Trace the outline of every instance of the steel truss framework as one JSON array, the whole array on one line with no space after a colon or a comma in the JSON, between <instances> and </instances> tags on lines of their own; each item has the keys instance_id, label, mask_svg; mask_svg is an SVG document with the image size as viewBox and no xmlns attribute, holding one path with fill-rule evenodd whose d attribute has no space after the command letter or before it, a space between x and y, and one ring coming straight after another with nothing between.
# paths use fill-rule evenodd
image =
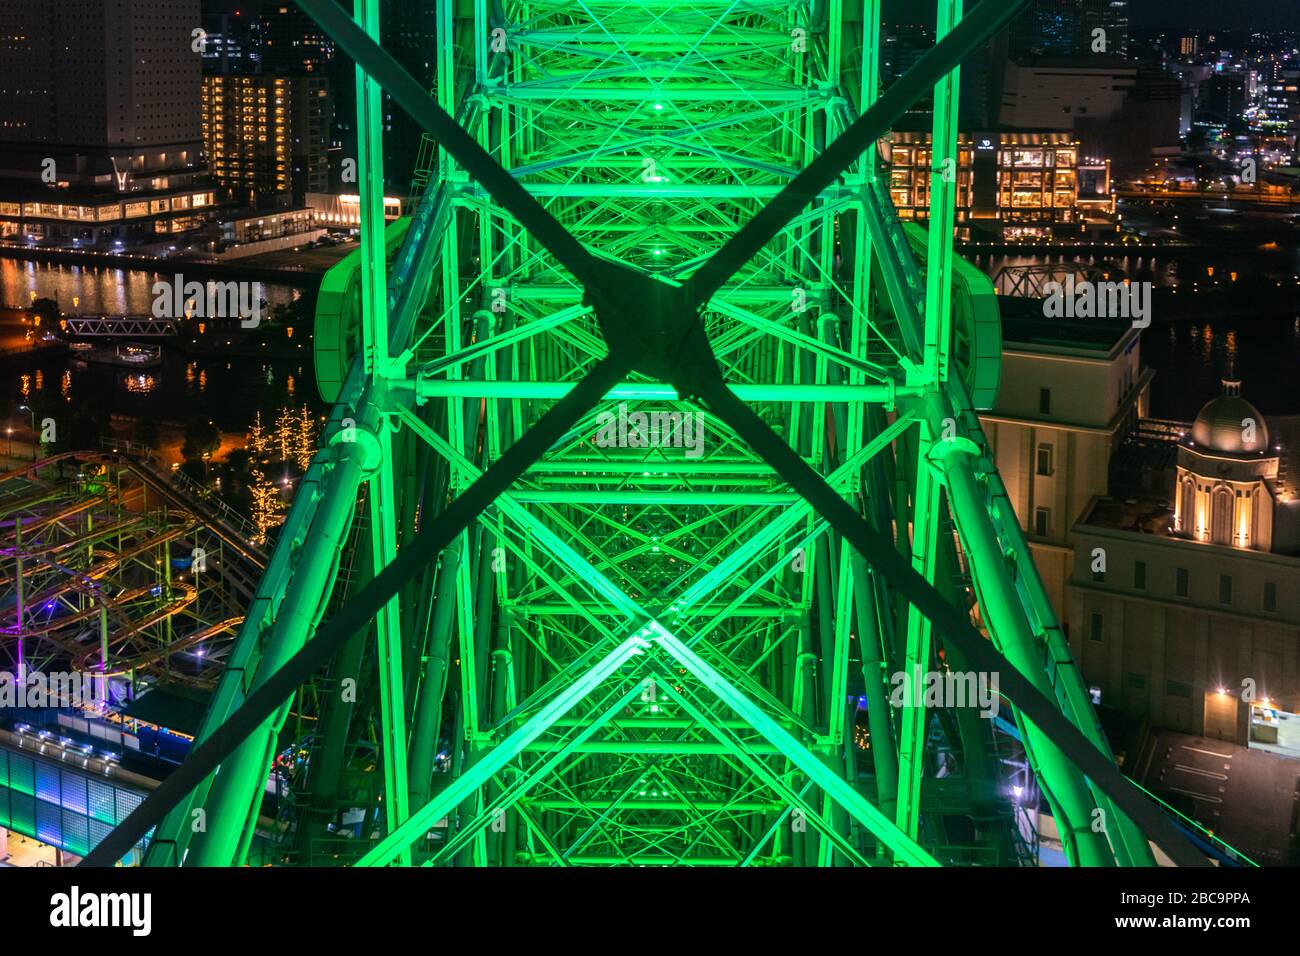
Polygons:
<instances>
[{"instance_id":1,"label":"steel truss framework","mask_svg":"<svg viewBox=\"0 0 1300 956\"><path fill-rule=\"evenodd\" d=\"M208 521L137 461L115 454L76 452L60 454L0 475L0 602L13 610L0 636L0 673L25 676L71 671L129 678L133 684L164 681L210 688L220 673L243 615L239 612L254 586L257 563L241 542Z\"/></svg>"},{"instance_id":2,"label":"steel truss framework","mask_svg":"<svg viewBox=\"0 0 1300 956\"><path fill-rule=\"evenodd\" d=\"M377 0L358 0L351 18L330 0L298 0L358 65L363 250L325 279L316 333L318 377L336 400L329 435L300 490L191 757L85 862L106 865L156 823L151 865L226 865L247 860L269 762L295 690L309 679L336 689L319 717L288 859L311 863L332 852L363 864L718 864L929 865L985 859L958 852L926 771L942 748L959 763L978 842L997 830L999 768L988 753L991 731L971 708L890 707L889 675L943 668L996 674L1072 863L1150 865L1152 841L1181 865L1206 862L1115 765L990 457L974 409L995 391L999 345L980 316L988 295L952 255L957 63L1005 24L1024 2L987 0L967 19L958 0L939 0L939 42L899 81L877 97L879 5L583 0L439 5L436 91L430 97L379 46ZM922 95L934 95L933 204L929 234L901 229L868 149ZM426 187L414 216L382 232L381 88L423 125L435 146L416 179ZM706 447L606 447L599 428L621 401L631 410L700 414ZM379 760L374 839L328 844L325 825L354 798L348 759L371 726ZM451 740L448 772L433 772L440 739ZM341 575L343 552L363 557Z\"/></svg>"}]
</instances>

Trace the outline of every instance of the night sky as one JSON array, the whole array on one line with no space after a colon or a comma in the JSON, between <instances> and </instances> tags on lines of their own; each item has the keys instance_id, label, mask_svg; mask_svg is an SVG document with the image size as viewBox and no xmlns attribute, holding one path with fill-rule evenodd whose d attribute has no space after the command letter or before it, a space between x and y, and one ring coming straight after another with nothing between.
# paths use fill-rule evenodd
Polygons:
<instances>
[{"instance_id":1,"label":"night sky","mask_svg":"<svg viewBox=\"0 0 1300 956\"><path fill-rule=\"evenodd\" d=\"M1240 29L1244 28L1275 29L1281 28L1300 29L1300 0L1129 0L1132 26L1143 29ZM885 15L892 19L916 20L921 10L927 11L928 19L933 19L933 4L924 0L884 0ZM260 8L261 0L201 0L204 12L226 12L241 8L246 15Z\"/></svg>"},{"instance_id":2,"label":"night sky","mask_svg":"<svg viewBox=\"0 0 1300 956\"><path fill-rule=\"evenodd\" d=\"M1130 20L1132 25L1143 28L1278 29L1300 29L1300 2L1295 0L1185 0L1130 0Z\"/></svg>"},{"instance_id":3,"label":"night sky","mask_svg":"<svg viewBox=\"0 0 1300 956\"><path fill-rule=\"evenodd\" d=\"M1135 29L1197 30L1270 29L1300 29L1300 0L1129 0L1130 22ZM933 0L883 0L884 17L888 21L932 23L934 18ZM975 5L968 0L967 10Z\"/></svg>"}]
</instances>

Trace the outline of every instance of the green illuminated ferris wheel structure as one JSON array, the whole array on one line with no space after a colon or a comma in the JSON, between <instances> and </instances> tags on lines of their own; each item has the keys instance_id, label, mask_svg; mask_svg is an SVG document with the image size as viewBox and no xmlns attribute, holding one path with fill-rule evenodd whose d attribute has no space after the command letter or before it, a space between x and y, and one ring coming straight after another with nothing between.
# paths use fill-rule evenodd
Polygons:
<instances>
[{"instance_id":1,"label":"green illuminated ferris wheel structure","mask_svg":"<svg viewBox=\"0 0 1300 956\"><path fill-rule=\"evenodd\" d=\"M954 255L958 64L1016 15L1024 0L984 0L963 17L962 0L938 0L936 45L896 82L879 91L879 0L691 2L672 0L445 0L437 5L437 84L428 92L383 51L377 0L357 0L352 17L332 0L298 0L357 67L362 248L324 279L315 331L317 378L334 407L325 443L301 486L190 757L87 861L108 864L152 827L149 866L241 865L269 840L277 863L382 865L933 865L1025 862L1011 783L1042 795L1071 864L1129 866L1206 861L1163 811L1118 771L984 440L976 410L990 406L999 384L1000 322L990 282ZM898 221L874 146L908 108L928 97L933 102L929 228ZM385 225L382 182L383 91L427 131L411 214ZM930 672L995 674L1005 706L997 726L974 708L893 699L894 674L915 687ZM696 423L703 445L598 440L598 422L617 411ZM263 805L269 771L288 741L301 766L273 821ZM1000 741L1013 740L1026 775L1012 782Z\"/></svg>"}]
</instances>

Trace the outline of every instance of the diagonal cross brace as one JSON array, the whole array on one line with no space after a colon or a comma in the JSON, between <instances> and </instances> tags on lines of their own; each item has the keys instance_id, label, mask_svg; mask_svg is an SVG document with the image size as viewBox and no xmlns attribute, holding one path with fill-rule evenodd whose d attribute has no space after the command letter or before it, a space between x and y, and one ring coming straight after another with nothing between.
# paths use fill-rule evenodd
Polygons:
<instances>
[{"instance_id":1,"label":"diagonal cross brace","mask_svg":"<svg viewBox=\"0 0 1300 956\"><path fill-rule=\"evenodd\" d=\"M633 348L626 332L632 313L643 305L633 294L611 295L607 281L616 277L644 292L641 274L596 259L442 109L340 9L328 0L297 1L418 121L584 284L589 298L599 291L602 306L615 305L601 328L621 333L609 356L596 365L579 386L556 405L434 521L213 734L98 847L82 861L87 865L112 865L165 813L219 766L220 762L306 679L327 662L354 631L367 624L387 601L602 397L604 391L645 358L646 338ZM968 18L921 58L913 68L715 254L676 295L657 294L652 321L662 322L669 311L680 311L681 349L703 337L697 334L700 307L807 204L860 156L905 108L968 53L1004 25L1028 0L1008 0L989 18ZM820 510L824 508L831 523L906 596L955 639L973 661L1006 673L1005 661L919 576L903 565L844 501L746 406L729 393L713 360L687 362L695 377L678 390L707 397L711 407ZM1011 668L1018 694L1007 696L1050 735L1070 741L1069 756L1135 820L1141 820L1179 862L1204 863L1200 857L1188 854L1171 824L1142 798L1115 766Z\"/></svg>"},{"instance_id":2,"label":"diagonal cross brace","mask_svg":"<svg viewBox=\"0 0 1300 956\"><path fill-rule=\"evenodd\" d=\"M597 403L602 395L627 374L632 359L610 355L596 364L572 392L550 409L470 486L406 545L392 562L376 575L243 703L210 737L193 749L185 761L77 865L113 866L171 809L206 778L305 681L330 662L348 640L369 623L394 594L427 565L485 509Z\"/></svg>"},{"instance_id":3,"label":"diagonal cross brace","mask_svg":"<svg viewBox=\"0 0 1300 956\"><path fill-rule=\"evenodd\" d=\"M823 817L803 798L814 782L811 777L797 793L774 769L766 764L729 730L701 707L697 707L688 697L670 684L664 688L665 695L676 702L716 740L731 749L736 760L773 791L785 804L785 809L778 818L777 825L789 814L798 812L837 849L851 862L861 866L873 866L871 862L864 858L846 837L826 822ZM757 847L770 838L773 831L769 832L751 852L750 859L757 853Z\"/></svg>"},{"instance_id":4,"label":"diagonal cross brace","mask_svg":"<svg viewBox=\"0 0 1300 956\"><path fill-rule=\"evenodd\" d=\"M937 866L937 861L899 829L852 786L731 684L716 670L673 634L656 622L649 624L654 640L770 743L776 747L828 795L893 851L897 859L912 865Z\"/></svg>"},{"instance_id":5,"label":"diagonal cross brace","mask_svg":"<svg viewBox=\"0 0 1300 956\"><path fill-rule=\"evenodd\" d=\"M523 750L572 709L629 660L649 647L641 629L628 637L542 709L499 744L485 753L483 757L424 807L412 813L404 823L392 831L358 862L359 866L384 865L413 842L431 825L471 795Z\"/></svg>"},{"instance_id":6,"label":"diagonal cross brace","mask_svg":"<svg viewBox=\"0 0 1300 956\"><path fill-rule=\"evenodd\" d=\"M569 739L558 743L557 749L547 755L535 766L528 767L523 777L515 781L478 815L478 820L465 827L431 858L424 862L422 866L435 866L452 855L496 814L515 805L520 798L530 791L536 781L550 772L611 721L636 697L643 692L641 685L634 682L633 686L597 715L581 725L581 729ZM369 864L370 854L357 865L381 865L390 861L377 857Z\"/></svg>"},{"instance_id":7,"label":"diagonal cross brace","mask_svg":"<svg viewBox=\"0 0 1300 956\"><path fill-rule=\"evenodd\" d=\"M653 620L633 634L492 750L455 782L390 833L359 861L360 866L386 865L425 830L481 786L632 657L655 641L668 653L847 811L895 853L897 859L912 865L937 866L937 862L874 807L850 785L729 682L721 674L660 624ZM608 711L584 730L581 736L561 752L566 752L610 719L614 711ZM712 720L693 707L692 713L714 734L720 733Z\"/></svg>"},{"instance_id":8,"label":"diagonal cross brace","mask_svg":"<svg viewBox=\"0 0 1300 956\"><path fill-rule=\"evenodd\" d=\"M740 435L854 547L872 566L958 648L976 670L998 674L1002 693L1085 774L1180 865L1205 866L1210 863L1187 843L1181 832L1118 768L1110 757L1091 743L1064 715L972 627L965 615L948 603L896 550L891 540L876 531L744 403L720 382L711 383L705 395L711 409Z\"/></svg>"}]
</instances>

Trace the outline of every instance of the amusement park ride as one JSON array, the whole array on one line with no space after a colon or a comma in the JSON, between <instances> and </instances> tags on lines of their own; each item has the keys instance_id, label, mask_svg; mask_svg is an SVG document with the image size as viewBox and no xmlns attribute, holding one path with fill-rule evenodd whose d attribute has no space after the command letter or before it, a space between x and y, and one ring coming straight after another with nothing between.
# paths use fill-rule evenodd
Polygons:
<instances>
[{"instance_id":1,"label":"amusement park ride","mask_svg":"<svg viewBox=\"0 0 1300 956\"><path fill-rule=\"evenodd\" d=\"M158 682L210 689L220 673L265 559L223 520L206 515L142 459L107 448L102 452L64 452L0 474L0 551L5 559L0 575L0 594L14 616L0 643L0 670L13 676L70 671L94 676L100 701L120 705Z\"/></svg>"},{"instance_id":2,"label":"amusement park ride","mask_svg":"<svg viewBox=\"0 0 1300 956\"><path fill-rule=\"evenodd\" d=\"M1036 830L1020 804L1040 798L1073 865L1205 865L1205 855L1116 765L989 453L975 410L990 406L1000 382L1000 324L990 282L954 256L958 63L1018 13L1024 0L984 0L966 17L960 0L938 0L938 43L895 83L879 93L879 2L443 1L437 4L437 87L426 92L382 49L377 0L357 0L355 19L330 0L298 0L358 68L362 248L324 279L315 332L317 379L334 412L221 672L191 754L83 863L109 866L153 828L146 866L240 865L256 858L287 865L1033 865ZM929 230L903 226L894 214L873 145L916 100L934 97ZM383 227L383 91L428 131L413 215ZM891 701L891 675L936 672L995 674L1008 719L985 720L975 708ZM269 771L306 699L320 702L296 747L306 754L274 826L258 825ZM666 442L598 440L612 413L692 421L704 437L700 454Z\"/></svg>"}]
</instances>

